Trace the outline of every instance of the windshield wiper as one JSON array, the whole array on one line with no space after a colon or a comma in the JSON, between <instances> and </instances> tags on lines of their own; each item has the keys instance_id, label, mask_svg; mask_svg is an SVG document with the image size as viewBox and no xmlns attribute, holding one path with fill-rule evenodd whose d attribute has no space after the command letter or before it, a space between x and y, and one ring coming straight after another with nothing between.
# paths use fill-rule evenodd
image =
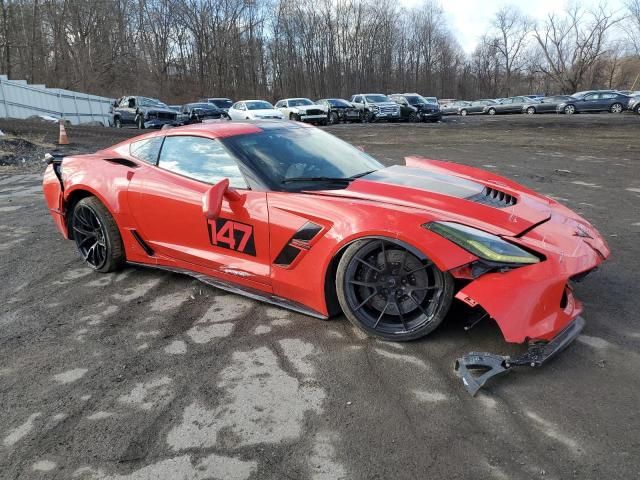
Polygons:
<instances>
[{"instance_id":1,"label":"windshield wiper","mask_svg":"<svg viewBox=\"0 0 640 480\"><path fill-rule=\"evenodd\" d=\"M284 184L288 183L301 182L343 182L347 183L356 179L347 177L346 178L336 177L292 177L290 178L286 178L280 182Z\"/></svg>"},{"instance_id":2,"label":"windshield wiper","mask_svg":"<svg viewBox=\"0 0 640 480\"><path fill-rule=\"evenodd\" d=\"M367 175L376 171L377 170L372 170L356 174L350 177L325 177L321 176L315 177L296 177L286 178L280 182L284 184L288 183L301 182L343 182L348 183L355 180L359 178Z\"/></svg>"}]
</instances>

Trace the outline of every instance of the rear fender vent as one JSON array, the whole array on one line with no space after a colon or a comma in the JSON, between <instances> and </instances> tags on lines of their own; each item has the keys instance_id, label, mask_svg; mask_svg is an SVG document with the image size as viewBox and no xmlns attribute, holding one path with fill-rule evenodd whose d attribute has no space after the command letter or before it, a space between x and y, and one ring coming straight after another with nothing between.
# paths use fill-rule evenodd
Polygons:
<instances>
[{"instance_id":1,"label":"rear fender vent","mask_svg":"<svg viewBox=\"0 0 640 480\"><path fill-rule=\"evenodd\" d=\"M486 186L482 192L467 198L467 200L497 208L502 208L516 205L517 201L516 197L491 187Z\"/></svg>"}]
</instances>

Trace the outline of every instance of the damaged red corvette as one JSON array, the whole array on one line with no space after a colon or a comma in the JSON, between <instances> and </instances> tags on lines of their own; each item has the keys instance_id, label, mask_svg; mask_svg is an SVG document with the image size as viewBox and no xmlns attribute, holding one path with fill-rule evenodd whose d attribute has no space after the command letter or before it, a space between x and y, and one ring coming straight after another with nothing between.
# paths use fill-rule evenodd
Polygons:
<instances>
[{"instance_id":1,"label":"damaged red corvette","mask_svg":"<svg viewBox=\"0 0 640 480\"><path fill-rule=\"evenodd\" d=\"M458 373L472 395L492 376L508 371L514 365L539 366L577 337L584 324L581 304L573 295L569 282L588 274L609 256L609 248L594 227L569 209L510 180L479 169L453 163L410 157L404 166L385 167L364 152L315 127L292 122L264 121L240 123L201 124L149 133L92 154L49 159L42 186L53 219L65 238L73 240L87 265L100 272L114 271L128 263L151 266L192 275L212 285L325 319L341 312L367 334L394 342L419 338L439 327L455 298L498 324L507 342L529 342L529 350L520 357L507 357L474 352L455 362Z\"/></svg>"}]
</instances>

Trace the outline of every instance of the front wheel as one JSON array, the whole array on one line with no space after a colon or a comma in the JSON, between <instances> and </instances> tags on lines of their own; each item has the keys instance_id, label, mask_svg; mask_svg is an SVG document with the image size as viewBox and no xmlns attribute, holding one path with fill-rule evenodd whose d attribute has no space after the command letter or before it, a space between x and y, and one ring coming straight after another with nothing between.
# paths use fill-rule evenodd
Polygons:
<instances>
[{"instance_id":1,"label":"front wheel","mask_svg":"<svg viewBox=\"0 0 640 480\"><path fill-rule=\"evenodd\" d=\"M421 257L403 245L394 241L383 239L371 239L358 241L349 246L341 259L337 270L336 287L339 302L343 311L350 322L368 334L389 341L408 341L427 335L437 328L443 320L452 302L454 282L450 274L440 270L427 258Z\"/></svg>"},{"instance_id":2,"label":"front wheel","mask_svg":"<svg viewBox=\"0 0 640 480\"><path fill-rule=\"evenodd\" d=\"M105 273L120 269L125 263L125 253L120 233L114 219L104 205L95 197L85 197L75 205L70 221L70 225L77 250L90 267L100 272Z\"/></svg>"},{"instance_id":3,"label":"front wheel","mask_svg":"<svg viewBox=\"0 0 640 480\"><path fill-rule=\"evenodd\" d=\"M338 112L330 112L328 118L329 124L333 125L339 123L339 117L337 113Z\"/></svg>"},{"instance_id":4,"label":"front wheel","mask_svg":"<svg viewBox=\"0 0 640 480\"><path fill-rule=\"evenodd\" d=\"M117 116L114 120L114 127L117 128L122 128L122 122L120 118L118 117Z\"/></svg>"},{"instance_id":5,"label":"front wheel","mask_svg":"<svg viewBox=\"0 0 640 480\"><path fill-rule=\"evenodd\" d=\"M488 111L489 116L490 115L494 115L496 114L496 110L494 108L490 108Z\"/></svg>"},{"instance_id":6,"label":"front wheel","mask_svg":"<svg viewBox=\"0 0 640 480\"><path fill-rule=\"evenodd\" d=\"M526 109L526 113L529 115L532 115L536 113L536 111L534 107L531 106Z\"/></svg>"},{"instance_id":7,"label":"front wheel","mask_svg":"<svg viewBox=\"0 0 640 480\"><path fill-rule=\"evenodd\" d=\"M460 115L463 116L467 116L468 113L466 109L462 109L460 112Z\"/></svg>"},{"instance_id":8,"label":"front wheel","mask_svg":"<svg viewBox=\"0 0 640 480\"><path fill-rule=\"evenodd\" d=\"M144 120L142 116L143 115L139 115L136 120L136 124L138 129L143 129L145 128L144 124Z\"/></svg>"},{"instance_id":9,"label":"front wheel","mask_svg":"<svg viewBox=\"0 0 640 480\"><path fill-rule=\"evenodd\" d=\"M408 120L409 122L414 123L421 121L416 112L411 112L409 115Z\"/></svg>"},{"instance_id":10,"label":"front wheel","mask_svg":"<svg viewBox=\"0 0 640 480\"><path fill-rule=\"evenodd\" d=\"M612 113L622 113L623 109L623 105L619 103L615 103L611 106L610 111Z\"/></svg>"}]
</instances>

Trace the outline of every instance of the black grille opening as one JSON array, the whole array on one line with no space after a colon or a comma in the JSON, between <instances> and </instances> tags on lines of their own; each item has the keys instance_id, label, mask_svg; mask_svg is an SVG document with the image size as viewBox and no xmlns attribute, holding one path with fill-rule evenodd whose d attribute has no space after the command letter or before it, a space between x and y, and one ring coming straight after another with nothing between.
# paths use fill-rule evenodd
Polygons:
<instances>
[{"instance_id":1,"label":"black grille opening","mask_svg":"<svg viewBox=\"0 0 640 480\"><path fill-rule=\"evenodd\" d=\"M485 187L482 192L467 198L467 200L486 205L501 208L516 205L517 201L516 197L491 187Z\"/></svg>"}]
</instances>

